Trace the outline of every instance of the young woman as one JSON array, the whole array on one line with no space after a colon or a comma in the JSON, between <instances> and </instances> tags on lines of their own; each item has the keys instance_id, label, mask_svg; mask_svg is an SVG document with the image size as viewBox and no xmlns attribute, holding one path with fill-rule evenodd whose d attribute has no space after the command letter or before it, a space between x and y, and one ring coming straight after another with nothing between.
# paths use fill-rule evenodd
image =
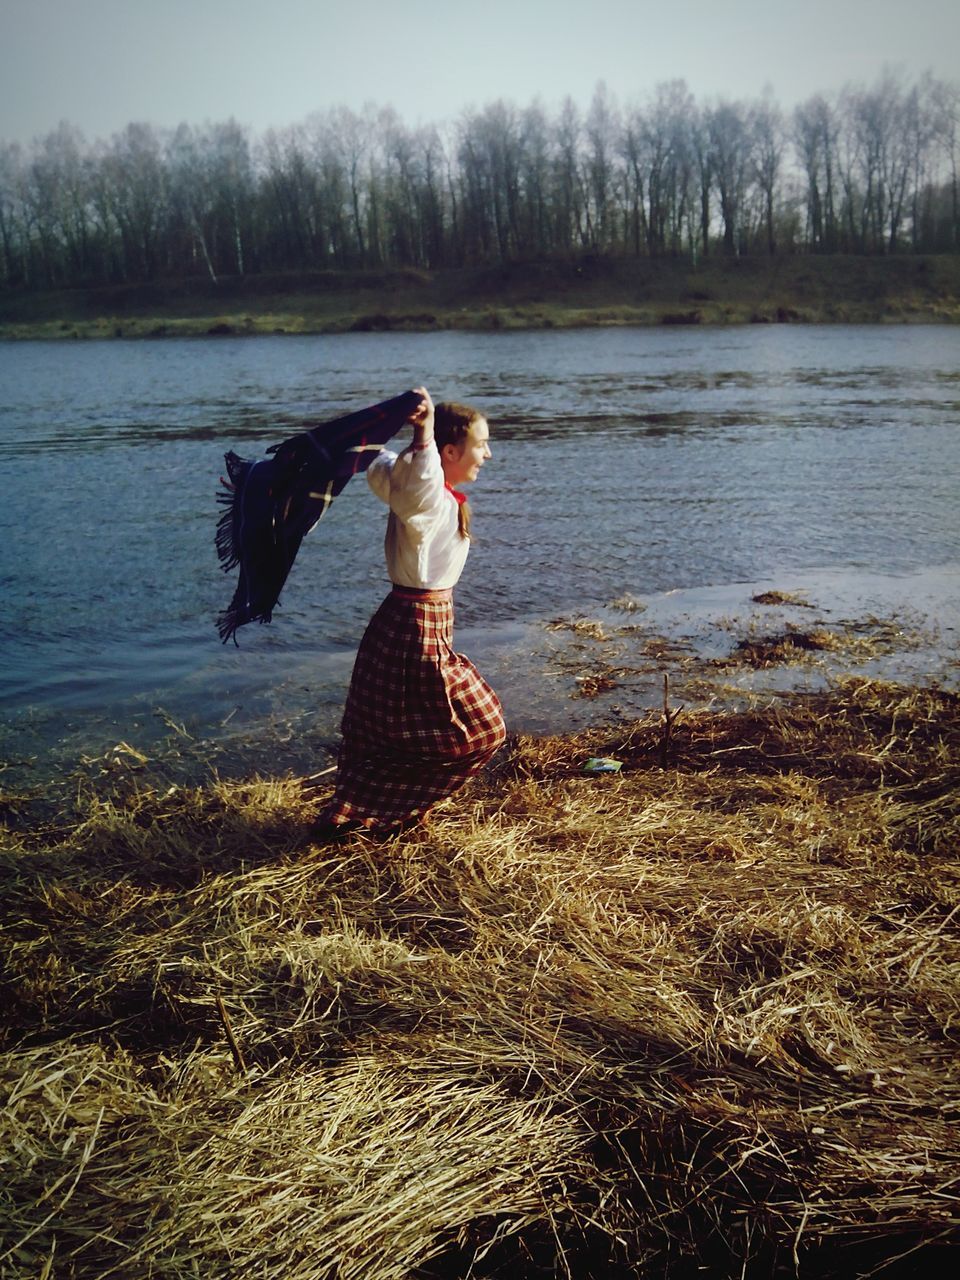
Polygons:
<instances>
[{"instance_id":1,"label":"young woman","mask_svg":"<svg viewBox=\"0 0 960 1280\"><path fill-rule=\"evenodd\" d=\"M413 441L399 456L384 449L366 471L371 489L390 508L385 541L387 567L393 588L367 627L356 659L344 715L335 794L313 831L319 838L361 827L387 833L422 818L435 803L457 790L488 761L505 740L504 718L497 696L468 659L452 650L453 613L452 590L461 574L469 549L469 506L455 486L475 480L490 455L488 423L477 410L455 403L434 405L425 387L417 389L422 401L412 414Z\"/></svg>"}]
</instances>

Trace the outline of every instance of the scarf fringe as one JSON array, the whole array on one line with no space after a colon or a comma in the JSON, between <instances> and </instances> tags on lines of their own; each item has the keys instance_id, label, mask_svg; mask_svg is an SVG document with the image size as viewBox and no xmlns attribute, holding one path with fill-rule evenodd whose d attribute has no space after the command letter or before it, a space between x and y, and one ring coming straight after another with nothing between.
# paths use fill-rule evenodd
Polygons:
<instances>
[{"instance_id":1,"label":"scarf fringe","mask_svg":"<svg viewBox=\"0 0 960 1280\"><path fill-rule=\"evenodd\" d=\"M254 464L231 451L224 455L228 478L220 477L220 490L216 496L216 502L224 508L217 521L215 544L221 569L226 573L236 569L242 563L242 548L240 538L240 503L247 477ZM227 608L217 615L216 628L223 644L231 640L238 646L236 634L239 627L249 621L269 622L272 618L269 610L251 616L246 598L245 576L242 572L233 598Z\"/></svg>"},{"instance_id":2,"label":"scarf fringe","mask_svg":"<svg viewBox=\"0 0 960 1280\"><path fill-rule=\"evenodd\" d=\"M239 608L234 600L229 607L217 615L216 626L221 641L225 644L232 639L235 646L239 647L236 633L240 626L252 621L267 625L272 619L272 609L255 614L250 614L247 610Z\"/></svg>"},{"instance_id":3,"label":"scarf fringe","mask_svg":"<svg viewBox=\"0 0 960 1280\"><path fill-rule=\"evenodd\" d=\"M221 489L216 496L216 502L225 509L218 518L215 539L217 554L223 571L228 572L240 565L241 551L237 534L238 506L244 482L252 464L232 451L225 454L225 461L229 479L220 476Z\"/></svg>"}]
</instances>

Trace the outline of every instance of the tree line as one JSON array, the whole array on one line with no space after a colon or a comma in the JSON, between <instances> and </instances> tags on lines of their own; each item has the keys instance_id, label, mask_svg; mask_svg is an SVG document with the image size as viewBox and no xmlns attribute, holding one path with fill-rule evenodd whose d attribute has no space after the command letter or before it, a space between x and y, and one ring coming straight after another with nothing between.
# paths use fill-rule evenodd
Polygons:
<instances>
[{"instance_id":1,"label":"tree line","mask_svg":"<svg viewBox=\"0 0 960 1280\"><path fill-rule=\"evenodd\" d=\"M568 98L551 113L538 100L523 108L502 100L464 113L449 126L408 127L393 108L332 109L257 138L234 120L166 131L139 122L92 146L68 122L27 147L0 143L0 287L37 288L295 271L405 267L431 269L590 253L702 258L717 254L957 252L960 247L960 88L927 75L913 81L888 70L870 87L848 87L831 96L817 94L785 113L768 93L757 99L698 103L682 80L659 84L642 103L622 108L600 84L585 112Z\"/></svg>"}]
</instances>

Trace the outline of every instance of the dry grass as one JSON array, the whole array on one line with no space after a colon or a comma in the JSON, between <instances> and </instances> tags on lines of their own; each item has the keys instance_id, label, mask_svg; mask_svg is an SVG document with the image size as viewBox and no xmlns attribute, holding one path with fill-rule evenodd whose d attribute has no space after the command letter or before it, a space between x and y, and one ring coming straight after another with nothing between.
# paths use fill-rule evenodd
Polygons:
<instances>
[{"instance_id":1,"label":"dry grass","mask_svg":"<svg viewBox=\"0 0 960 1280\"><path fill-rule=\"evenodd\" d=\"M669 761L662 769L660 717L573 737L514 740L492 772L420 833L324 848L302 842L311 808L294 779L167 789L140 774L112 793L107 779L83 796L78 822L31 822L29 802L12 809L2 860L5 965L0 1152L0 1275L398 1280L402 1277L851 1276L917 1274L958 1244L957 944L960 708L956 694L854 680L823 693L781 696L742 714L686 711L672 726ZM619 776L584 777L584 757L609 754L625 762Z\"/></svg>"}]
</instances>

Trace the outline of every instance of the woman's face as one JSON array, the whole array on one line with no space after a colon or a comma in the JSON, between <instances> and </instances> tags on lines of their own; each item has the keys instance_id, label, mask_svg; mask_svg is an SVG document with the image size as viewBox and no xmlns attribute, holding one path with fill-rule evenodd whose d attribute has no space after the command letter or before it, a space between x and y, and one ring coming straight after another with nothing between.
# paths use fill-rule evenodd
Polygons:
<instances>
[{"instance_id":1,"label":"woman's face","mask_svg":"<svg viewBox=\"0 0 960 1280\"><path fill-rule=\"evenodd\" d=\"M486 460L492 456L489 444L489 428L485 419L479 418L472 424L463 440L458 444L447 444L442 448L441 457L445 480L453 486L476 480L480 469Z\"/></svg>"}]
</instances>

